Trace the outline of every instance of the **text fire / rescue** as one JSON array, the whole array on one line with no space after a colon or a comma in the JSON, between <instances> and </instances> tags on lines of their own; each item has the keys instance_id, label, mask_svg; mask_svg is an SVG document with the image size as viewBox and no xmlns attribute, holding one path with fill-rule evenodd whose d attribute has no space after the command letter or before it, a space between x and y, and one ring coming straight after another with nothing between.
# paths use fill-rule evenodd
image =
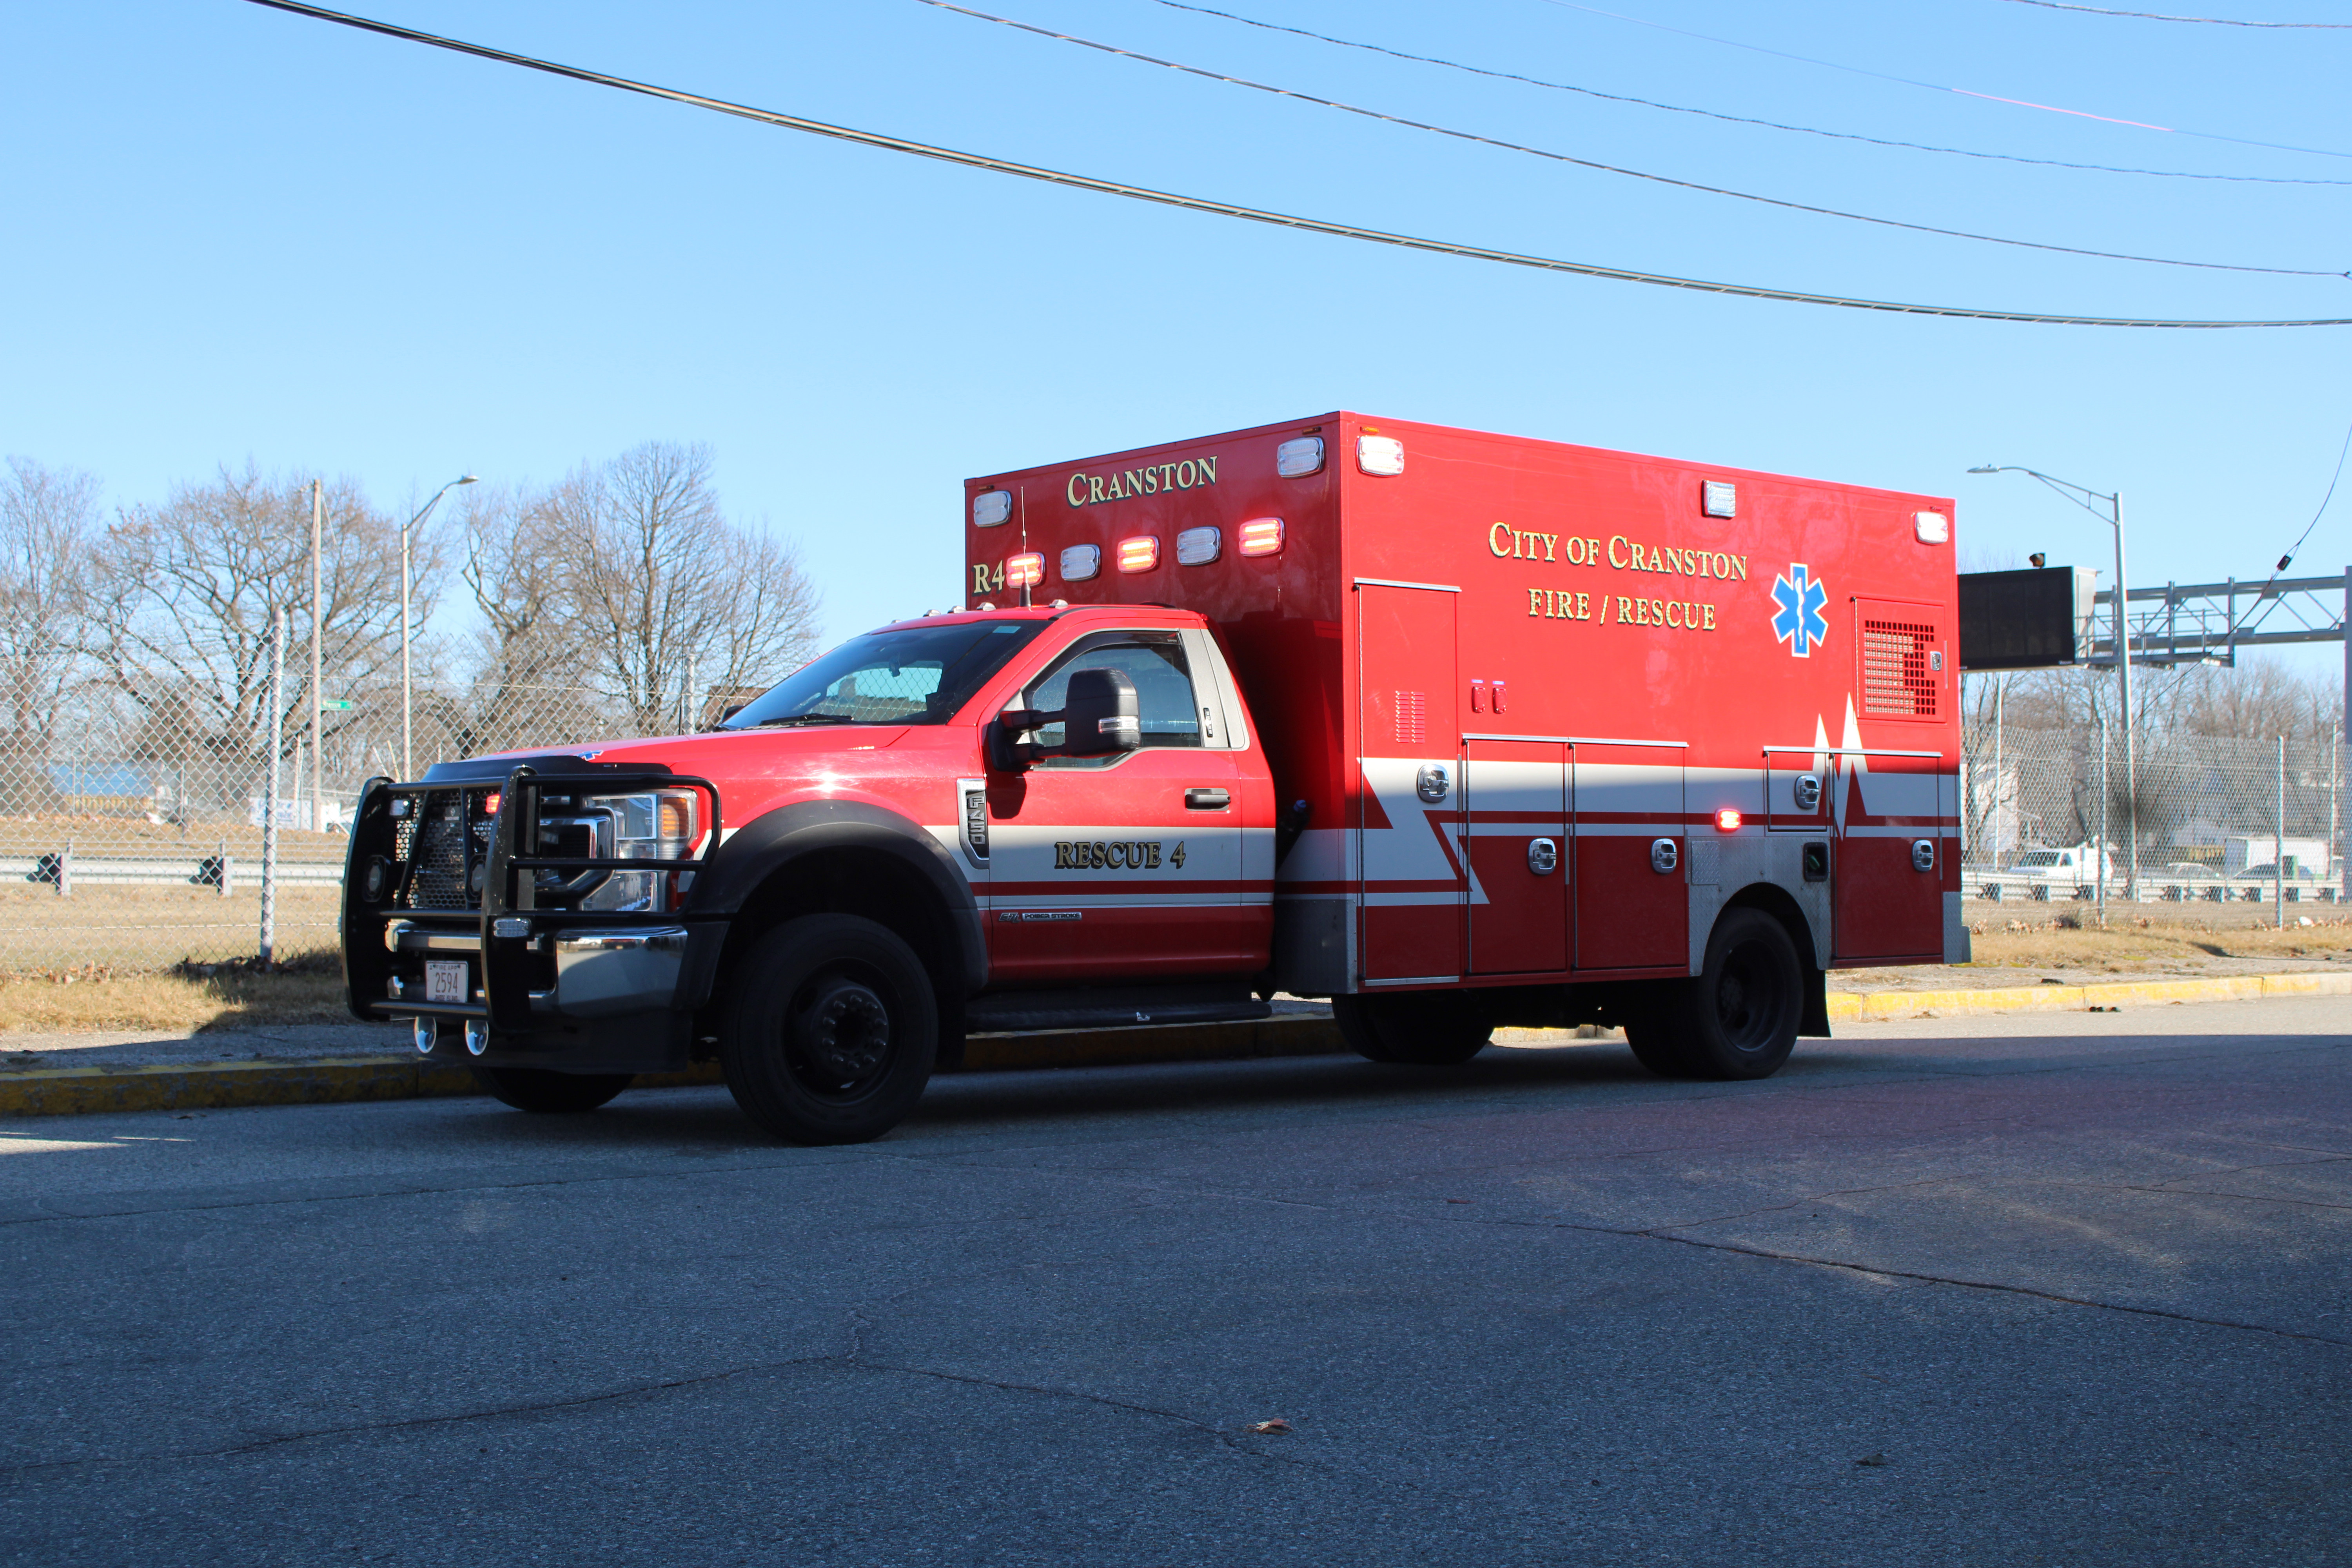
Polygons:
<instances>
[{"instance_id":1,"label":"text fire / rescue","mask_svg":"<svg viewBox=\"0 0 2352 1568\"><path fill-rule=\"evenodd\" d=\"M1596 567L1604 563L1615 569L1738 582L1748 579L1747 556L1704 549L1650 545L1621 534L1607 539L1520 531L1498 521L1491 526L1486 538L1490 553L1498 558ZM1717 608L1714 604L1529 587L1528 614L1532 617L1711 631L1717 629Z\"/></svg>"}]
</instances>

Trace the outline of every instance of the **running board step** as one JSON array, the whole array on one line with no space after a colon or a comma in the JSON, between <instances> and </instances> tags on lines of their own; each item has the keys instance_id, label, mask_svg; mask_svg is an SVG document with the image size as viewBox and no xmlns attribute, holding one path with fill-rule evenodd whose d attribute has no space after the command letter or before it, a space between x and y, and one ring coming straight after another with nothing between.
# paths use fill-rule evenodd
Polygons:
<instances>
[{"instance_id":1,"label":"running board step","mask_svg":"<svg viewBox=\"0 0 2352 1568\"><path fill-rule=\"evenodd\" d=\"M1238 987L1151 987L1077 991L1006 992L975 998L966 1005L966 1032L977 1034L1258 1020L1272 1016L1271 1005Z\"/></svg>"}]
</instances>

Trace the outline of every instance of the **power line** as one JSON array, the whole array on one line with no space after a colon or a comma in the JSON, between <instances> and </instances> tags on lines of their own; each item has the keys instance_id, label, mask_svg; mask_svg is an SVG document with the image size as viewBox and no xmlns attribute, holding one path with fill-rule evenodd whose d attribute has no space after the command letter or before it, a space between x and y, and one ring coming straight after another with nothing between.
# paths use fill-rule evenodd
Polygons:
<instances>
[{"instance_id":1,"label":"power line","mask_svg":"<svg viewBox=\"0 0 2352 1568\"><path fill-rule=\"evenodd\" d=\"M1615 165L1426 122L1163 58L973 9L949 0L919 0L927 5L1120 58L1403 127L1600 172L1793 211L1949 237L2097 258L2195 268L2298 277L2352 278L2347 270L2270 267L2160 258L2113 252L1964 231L1836 209L1698 183Z\"/></svg>"},{"instance_id":2,"label":"power line","mask_svg":"<svg viewBox=\"0 0 2352 1568\"><path fill-rule=\"evenodd\" d=\"M2013 3L2026 4L2046 8L2118 17L2270 29L2352 30L2352 24L2261 21L2151 13L2066 3L2063 0L2010 0Z\"/></svg>"},{"instance_id":3,"label":"power line","mask_svg":"<svg viewBox=\"0 0 2352 1568\"><path fill-rule=\"evenodd\" d=\"M2352 180L2205 173L2111 165L1943 146L1743 116L1622 94L1423 55L1278 24L1178 0L1152 0L1163 6L1412 62L1437 66L1474 75L1720 121L1895 148L2038 166L2154 177L2224 182L2333 186L2352 185Z\"/></svg>"},{"instance_id":4,"label":"power line","mask_svg":"<svg viewBox=\"0 0 2352 1568\"><path fill-rule=\"evenodd\" d=\"M258 5L596 86L607 87L782 128L1070 188L1314 233L1426 252L1549 271L1740 297L1885 312L2034 324L2176 330L2277 329L2352 326L2352 318L2199 320L2097 317L1889 301L1691 279L1517 253L1374 229L1168 192L990 157L701 96L289 0L247 0Z\"/></svg>"},{"instance_id":5,"label":"power line","mask_svg":"<svg viewBox=\"0 0 2352 1568\"><path fill-rule=\"evenodd\" d=\"M1997 95L1975 89L1924 80L1706 34L1605 10L1571 0L1542 0L1547 4L1748 51L1933 91L1949 93L2101 122L2214 141L2350 160L2352 153L2276 142L2156 124Z\"/></svg>"}]
</instances>

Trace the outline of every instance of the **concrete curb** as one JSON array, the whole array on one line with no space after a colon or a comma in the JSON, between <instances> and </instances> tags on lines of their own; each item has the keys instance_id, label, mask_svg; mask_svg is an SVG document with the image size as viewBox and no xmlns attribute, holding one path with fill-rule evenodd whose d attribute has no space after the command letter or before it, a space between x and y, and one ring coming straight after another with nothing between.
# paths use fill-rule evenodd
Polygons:
<instances>
[{"instance_id":1,"label":"concrete curb","mask_svg":"<svg viewBox=\"0 0 2352 1568\"><path fill-rule=\"evenodd\" d=\"M120 1068L45 1068L0 1073L0 1118L311 1104L478 1095L483 1092L464 1067L408 1054L284 1062L260 1061ZM992 1071L1324 1055L1347 1050L1328 1017L1294 1016L1251 1022L974 1037L967 1046L967 1071ZM1916 992L1832 993L1827 999L1832 1020L1858 1021L2024 1011L2053 1011L2307 995L2352 995L2352 973L2293 973L2211 979ZM639 1077L636 1088L709 1086L721 1082L714 1063L687 1072ZM1572 1042L1574 1031L1512 1029L1497 1032L1502 1044L1533 1045Z\"/></svg>"}]
</instances>

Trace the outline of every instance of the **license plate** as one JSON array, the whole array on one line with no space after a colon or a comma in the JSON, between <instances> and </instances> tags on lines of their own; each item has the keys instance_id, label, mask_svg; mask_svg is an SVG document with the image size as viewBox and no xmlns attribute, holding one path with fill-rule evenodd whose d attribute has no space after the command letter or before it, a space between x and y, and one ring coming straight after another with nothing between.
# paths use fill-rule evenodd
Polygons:
<instances>
[{"instance_id":1,"label":"license plate","mask_svg":"<svg viewBox=\"0 0 2352 1568\"><path fill-rule=\"evenodd\" d=\"M433 1003L464 1004L467 999L467 993L468 965L464 960L429 960L425 962L426 1001Z\"/></svg>"}]
</instances>

